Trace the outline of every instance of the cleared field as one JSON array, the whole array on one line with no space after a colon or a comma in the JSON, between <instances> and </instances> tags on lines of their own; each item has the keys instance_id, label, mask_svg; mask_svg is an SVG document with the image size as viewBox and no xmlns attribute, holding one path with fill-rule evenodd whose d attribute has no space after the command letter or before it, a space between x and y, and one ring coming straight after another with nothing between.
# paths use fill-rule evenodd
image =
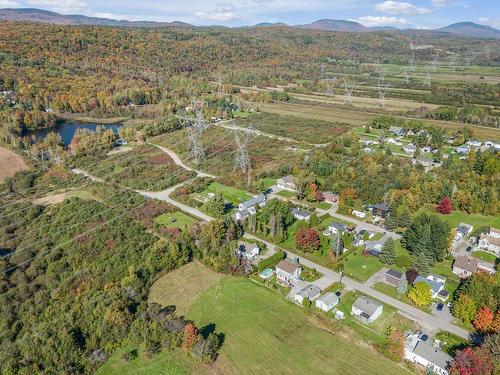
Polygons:
<instances>
[{"instance_id":1,"label":"cleared field","mask_svg":"<svg viewBox=\"0 0 500 375\"><path fill-rule=\"evenodd\" d=\"M23 170L27 170L28 168L25 162L22 157L18 155L14 152L5 148L0 147L0 183L6 178L11 176L18 172Z\"/></svg>"},{"instance_id":2,"label":"cleared field","mask_svg":"<svg viewBox=\"0 0 500 375\"><path fill-rule=\"evenodd\" d=\"M221 351L234 366L238 374L383 374L385 375L410 373L370 349L356 345L353 341L327 332L312 325L300 308L280 297L275 293L257 285L246 279L231 279L225 278L220 280L203 294L193 306L188 315L199 326L214 324L217 331L224 333L225 339ZM362 360L359 359L362 352Z\"/></svg>"},{"instance_id":3,"label":"cleared field","mask_svg":"<svg viewBox=\"0 0 500 375\"><path fill-rule=\"evenodd\" d=\"M73 190L64 192L51 194L41 198L33 200L33 203L37 205L52 205L60 203L67 199L74 197L79 198L83 200L89 200L96 199L90 192L83 190Z\"/></svg>"},{"instance_id":4,"label":"cleared field","mask_svg":"<svg viewBox=\"0 0 500 375\"><path fill-rule=\"evenodd\" d=\"M187 215L180 211L171 213L166 213L159 216L154 219L155 222L163 226L173 228L184 229L187 225L188 227L197 222L193 217Z\"/></svg>"},{"instance_id":5,"label":"cleared field","mask_svg":"<svg viewBox=\"0 0 500 375\"><path fill-rule=\"evenodd\" d=\"M442 219L449 223L453 228L457 227L461 223L466 223L472 225L476 229L483 227L489 227L500 228L500 217L494 216L487 216L480 214L469 214L465 212L459 211L454 211L450 214L444 215L439 215ZM424 208L419 211L426 211L426 209Z\"/></svg>"},{"instance_id":6,"label":"cleared field","mask_svg":"<svg viewBox=\"0 0 500 375\"><path fill-rule=\"evenodd\" d=\"M385 98L385 111L412 111L423 106L425 106L432 110L436 109L439 105L424 103L403 99L399 99ZM327 97L322 95L300 94L290 93L291 96L300 100L309 101L317 101L332 104L344 104L344 99L343 95L334 95L331 97ZM378 109L378 98L352 96L352 103L353 107L356 107L372 109Z\"/></svg>"},{"instance_id":7,"label":"cleared field","mask_svg":"<svg viewBox=\"0 0 500 375\"><path fill-rule=\"evenodd\" d=\"M305 103L259 103L258 107L261 111L283 115L288 115L310 119L314 119L335 122L340 122L355 128L369 123L378 114L360 111L348 108L344 109L329 107L325 103L315 102L319 105L313 105ZM453 131L463 127L470 127L473 131L474 137L483 140L500 140L500 129L496 128L456 123L425 119L424 122L443 129ZM403 116L396 116L402 118L408 118Z\"/></svg>"},{"instance_id":8,"label":"cleared field","mask_svg":"<svg viewBox=\"0 0 500 375\"><path fill-rule=\"evenodd\" d=\"M347 126L343 126L337 122L333 122L321 121L316 119L312 120L305 120L301 118L290 116L283 116L267 113L258 113L246 118L237 119L236 124L240 126L246 126L250 125L260 131L277 135L283 137L291 138L295 140L317 144L326 143L334 139L348 130Z\"/></svg>"},{"instance_id":9,"label":"cleared field","mask_svg":"<svg viewBox=\"0 0 500 375\"><path fill-rule=\"evenodd\" d=\"M177 269L167 274L159 279L152 285L149 295L148 302L153 303L157 303L163 306L175 305L177 314L184 315L189 311L193 303L198 300L201 294L223 277L222 275L217 273L197 262L192 262Z\"/></svg>"}]
</instances>

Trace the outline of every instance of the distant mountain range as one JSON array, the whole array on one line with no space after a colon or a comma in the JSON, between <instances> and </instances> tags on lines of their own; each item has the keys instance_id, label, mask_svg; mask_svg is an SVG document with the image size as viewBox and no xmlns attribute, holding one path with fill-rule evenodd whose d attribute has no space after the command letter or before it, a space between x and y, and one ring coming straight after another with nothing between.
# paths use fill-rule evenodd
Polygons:
<instances>
[{"instance_id":1,"label":"distant mountain range","mask_svg":"<svg viewBox=\"0 0 500 375\"><path fill-rule=\"evenodd\" d=\"M184 27L193 27L195 26L179 21L169 22L135 21L118 20L103 18L91 17L80 15L64 15L54 12L32 8L23 8L15 9L7 8L5 9L0 9L0 20L41 22L45 23L69 25L96 25L130 27L165 27L169 26ZM354 21L342 20L322 19L311 23L302 25L294 25L290 26L281 22L274 23L264 22L249 27L292 27L317 30L330 31L361 32L392 31L415 31L415 29L400 29L390 26L368 27ZM428 32L441 32L454 34L462 36L485 38L500 38L500 31L492 27L469 22L458 22L436 30L428 30Z\"/></svg>"}]
</instances>

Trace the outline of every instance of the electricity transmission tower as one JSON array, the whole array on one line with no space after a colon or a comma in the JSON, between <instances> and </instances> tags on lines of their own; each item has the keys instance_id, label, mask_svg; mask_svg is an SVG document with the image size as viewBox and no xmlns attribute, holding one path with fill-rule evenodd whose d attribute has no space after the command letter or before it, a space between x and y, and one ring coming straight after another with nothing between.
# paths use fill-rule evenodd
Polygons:
<instances>
[{"instance_id":1,"label":"electricity transmission tower","mask_svg":"<svg viewBox=\"0 0 500 375\"><path fill-rule=\"evenodd\" d=\"M472 58L470 57L466 57L465 60L467 69L471 68L470 67L470 65Z\"/></svg>"},{"instance_id":2,"label":"electricity transmission tower","mask_svg":"<svg viewBox=\"0 0 500 375\"><path fill-rule=\"evenodd\" d=\"M409 68L405 66L403 66L402 69L403 78L403 82L406 84L409 84Z\"/></svg>"},{"instance_id":3,"label":"electricity transmission tower","mask_svg":"<svg viewBox=\"0 0 500 375\"><path fill-rule=\"evenodd\" d=\"M218 85L218 94L219 98L222 98L224 92L223 85L222 77L220 71L218 74L218 81L217 79Z\"/></svg>"},{"instance_id":4,"label":"electricity transmission tower","mask_svg":"<svg viewBox=\"0 0 500 375\"><path fill-rule=\"evenodd\" d=\"M378 104L379 108L384 109L385 109L385 96L389 86L386 84L384 85L379 83L378 86L379 97Z\"/></svg>"},{"instance_id":5,"label":"electricity transmission tower","mask_svg":"<svg viewBox=\"0 0 500 375\"><path fill-rule=\"evenodd\" d=\"M204 132L208 127L209 125L204 119L203 113L204 101L193 101L193 106L192 104L194 115L192 116L177 116L177 117L187 129L189 142L189 156L197 166L206 158L201 139Z\"/></svg>"},{"instance_id":6,"label":"electricity transmission tower","mask_svg":"<svg viewBox=\"0 0 500 375\"><path fill-rule=\"evenodd\" d=\"M431 63L433 71L434 72L436 72L437 71L438 63L439 65L438 56L436 53L435 55L433 55L432 59L432 63Z\"/></svg>"},{"instance_id":7,"label":"electricity transmission tower","mask_svg":"<svg viewBox=\"0 0 500 375\"><path fill-rule=\"evenodd\" d=\"M450 57L449 66L454 73L456 70L456 66L457 56L455 55L453 55Z\"/></svg>"},{"instance_id":8,"label":"electricity transmission tower","mask_svg":"<svg viewBox=\"0 0 500 375\"><path fill-rule=\"evenodd\" d=\"M379 64L377 71L378 71L379 79L378 77L379 82L383 82L385 79L385 72L384 68L380 65Z\"/></svg>"},{"instance_id":9,"label":"electricity transmission tower","mask_svg":"<svg viewBox=\"0 0 500 375\"><path fill-rule=\"evenodd\" d=\"M326 96L332 97L333 95L333 88L337 79L336 77L332 78L329 78L325 79L326 87Z\"/></svg>"},{"instance_id":10,"label":"electricity transmission tower","mask_svg":"<svg viewBox=\"0 0 500 375\"><path fill-rule=\"evenodd\" d=\"M238 127L233 124L234 126L231 127L235 140L237 147L233 172L239 168L243 173L247 173L247 184L250 185L251 179L251 165L249 156L248 151L248 147L250 143L256 136L253 128L251 125L246 128L242 128Z\"/></svg>"},{"instance_id":11,"label":"electricity transmission tower","mask_svg":"<svg viewBox=\"0 0 500 375\"><path fill-rule=\"evenodd\" d=\"M426 67L426 75L424 81L424 87L431 87L431 69L430 67Z\"/></svg>"},{"instance_id":12,"label":"electricity transmission tower","mask_svg":"<svg viewBox=\"0 0 500 375\"><path fill-rule=\"evenodd\" d=\"M413 54L410 60L410 65L409 63L410 69L409 67L410 72L415 72L416 69L415 64L415 59Z\"/></svg>"},{"instance_id":13,"label":"electricity transmission tower","mask_svg":"<svg viewBox=\"0 0 500 375\"><path fill-rule=\"evenodd\" d=\"M349 83L345 81L344 82L344 88L345 92L344 97L344 104L351 105L352 105L352 94L356 87L356 83L355 82Z\"/></svg>"},{"instance_id":14,"label":"electricity transmission tower","mask_svg":"<svg viewBox=\"0 0 500 375\"><path fill-rule=\"evenodd\" d=\"M320 80L323 80L324 78L324 73L325 65L323 62L320 66Z\"/></svg>"}]
</instances>

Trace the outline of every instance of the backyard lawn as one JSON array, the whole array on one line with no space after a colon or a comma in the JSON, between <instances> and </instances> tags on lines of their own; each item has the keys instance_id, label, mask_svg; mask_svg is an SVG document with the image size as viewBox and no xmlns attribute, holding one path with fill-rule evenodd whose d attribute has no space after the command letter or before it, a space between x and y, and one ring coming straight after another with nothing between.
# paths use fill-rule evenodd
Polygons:
<instances>
[{"instance_id":1,"label":"backyard lawn","mask_svg":"<svg viewBox=\"0 0 500 375\"><path fill-rule=\"evenodd\" d=\"M355 279L359 281L364 282L370 278L374 274L382 268L383 264L379 261L377 257L371 256L366 256L362 254L358 251L352 251L351 249L351 253L343 257L343 266L344 274Z\"/></svg>"},{"instance_id":2,"label":"backyard lawn","mask_svg":"<svg viewBox=\"0 0 500 375\"><path fill-rule=\"evenodd\" d=\"M465 223L473 225L474 229L477 229L481 227L489 227L500 228L500 216L487 216L479 214L469 214L464 212L458 211L454 211L450 214L446 215L438 215L443 219L450 224L452 228L456 228L460 223Z\"/></svg>"},{"instance_id":3,"label":"backyard lawn","mask_svg":"<svg viewBox=\"0 0 500 375\"><path fill-rule=\"evenodd\" d=\"M403 374L407 371L367 347L361 347L338 335L333 335L312 325L299 307L279 297L274 293L245 279L233 279L225 278L220 280L204 293L192 307L187 317L195 321L196 325L202 327L209 324L215 325L215 331L224 333L225 339L221 352L240 374L361 374ZM363 361L352 360L359 357L360 350L363 354Z\"/></svg>"},{"instance_id":4,"label":"backyard lawn","mask_svg":"<svg viewBox=\"0 0 500 375\"><path fill-rule=\"evenodd\" d=\"M372 288L380 292L398 300L404 303L408 304L412 306L420 309L427 312L430 312L430 306L426 307L417 306L413 304L411 300L404 294L401 295L397 293L397 288L391 285L387 284L383 282L378 282L373 285Z\"/></svg>"},{"instance_id":5,"label":"backyard lawn","mask_svg":"<svg viewBox=\"0 0 500 375\"><path fill-rule=\"evenodd\" d=\"M298 194L296 192L292 192L287 190L282 190L276 193L276 194L280 196L285 198L289 198L293 197Z\"/></svg>"},{"instance_id":6,"label":"backyard lawn","mask_svg":"<svg viewBox=\"0 0 500 375\"><path fill-rule=\"evenodd\" d=\"M224 185L217 182L211 182L207 187L200 195L206 197L207 197L209 193L218 194L222 194L225 200L229 202L234 206L238 206L240 202L241 203L253 197L246 192L242 190L235 188L231 186Z\"/></svg>"},{"instance_id":7,"label":"backyard lawn","mask_svg":"<svg viewBox=\"0 0 500 375\"><path fill-rule=\"evenodd\" d=\"M472 256L483 261L495 264L497 260L497 258L494 254L479 250L478 251L474 251L472 252Z\"/></svg>"},{"instance_id":8,"label":"backyard lawn","mask_svg":"<svg viewBox=\"0 0 500 375\"><path fill-rule=\"evenodd\" d=\"M185 214L182 212L178 211L176 212L163 214L155 218L155 222L162 226L169 227L173 227L183 229L187 226L189 227L198 221L192 217Z\"/></svg>"}]
</instances>

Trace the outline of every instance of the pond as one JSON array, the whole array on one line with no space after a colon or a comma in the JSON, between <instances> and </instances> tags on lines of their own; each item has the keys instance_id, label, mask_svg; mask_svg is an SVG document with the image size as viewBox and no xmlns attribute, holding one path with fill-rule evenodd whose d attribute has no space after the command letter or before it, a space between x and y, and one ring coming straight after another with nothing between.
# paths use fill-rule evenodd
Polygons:
<instances>
[{"instance_id":1,"label":"pond","mask_svg":"<svg viewBox=\"0 0 500 375\"><path fill-rule=\"evenodd\" d=\"M58 133L61 137L64 145L69 145L77 129L88 129L94 131L99 126L105 129L111 129L115 133L117 133L119 128L121 125L120 123L104 124L91 123L83 122L64 122L49 128L37 129L26 132L25 136L34 136L36 140L42 139L47 136L51 132Z\"/></svg>"}]
</instances>

